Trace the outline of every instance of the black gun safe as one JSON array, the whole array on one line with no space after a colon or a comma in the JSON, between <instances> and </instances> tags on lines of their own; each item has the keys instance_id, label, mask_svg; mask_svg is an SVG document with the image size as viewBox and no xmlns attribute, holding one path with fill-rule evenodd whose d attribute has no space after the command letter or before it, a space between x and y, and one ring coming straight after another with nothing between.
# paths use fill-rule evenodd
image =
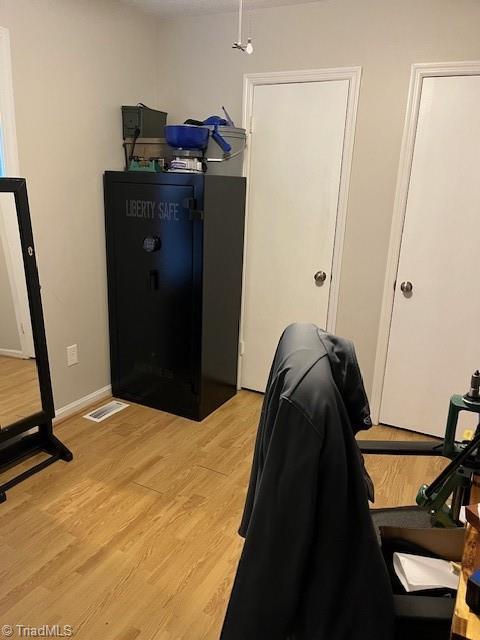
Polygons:
<instances>
[{"instance_id":1,"label":"black gun safe","mask_svg":"<svg viewBox=\"0 0 480 640\"><path fill-rule=\"evenodd\" d=\"M245 190L245 178L196 174L133 172L106 172L104 176L112 390L113 396L197 420L204 418L236 393L243 257Z\"/></svg>"}]
</instances>

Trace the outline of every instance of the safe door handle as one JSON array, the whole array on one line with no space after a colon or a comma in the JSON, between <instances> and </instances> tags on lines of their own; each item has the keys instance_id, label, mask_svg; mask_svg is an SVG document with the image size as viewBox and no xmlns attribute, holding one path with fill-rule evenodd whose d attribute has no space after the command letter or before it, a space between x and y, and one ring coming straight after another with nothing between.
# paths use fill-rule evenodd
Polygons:
<instances>
[{"instance_id":1,"label":"safe door handle","mask_svg":"<svg viewBox=\"0 0 480 640\"><path fill-rule=\"evenodd\" d=\"M149 289L153 291L158 290L159 286L159 275L157 270L150 270L149 275Z\"/></svg>"}]
</instances>

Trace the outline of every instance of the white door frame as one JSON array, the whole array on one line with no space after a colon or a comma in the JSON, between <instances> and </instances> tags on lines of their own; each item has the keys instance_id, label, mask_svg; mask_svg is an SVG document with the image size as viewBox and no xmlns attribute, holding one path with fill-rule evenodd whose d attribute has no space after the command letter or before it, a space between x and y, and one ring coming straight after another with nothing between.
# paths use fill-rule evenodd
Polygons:
<instances>
[{"instance_id":1,"label":"white door frame","mask_svg":"<svg viewBox=\"0 0 480 640\"><path fill-rule=\"evenodd\" d=\"M405 123L402 142L393 213L382 304L378 336L371 401L372 419L375 424L379 422L386 366L391 323L393 312L395 290L394 288L397 277L403 232L415 144L423 81L426 77L438 77L480 75L480 61L466 61L447 63L420 63L412 65Z\"/></svg>"},{"instance_id":2,"label":"white door frame","mask_svg":"<svg viewBox=\"0 0 480 640\"><path fill-rule=\"evenodd\" d=\"M344 141L334 242L331 277L326 329L331 332L335 331L339 293L339 284L343 250L351 170L362 67L346 67L340 68L244 74L244 82L242 118L242 126L246 129L247 137L246 151L244 161L243 173L247 178L246 210L245 215L245 232L240 335L239 365L238 374L238 389L241 385L241 356L243 356L245 303L245 287L248 232L250 183L249 178L251 155L251 146L249 142L252 131L253 103L255 86L295 83L318 82L341 80L348 80L349 84Z\"/></svg>"},{"instance_id":3,"label":"white door frame","mask_svg":"<svg viewBox=\"0 0 480 640\"><path fill-rule=\"evenodd\" d=\"M22 251L18 241L18 230L16 210L11 197L2 197L1 207L10 214L3 219L0 215L0 241L2 241L12 293L13 302L21 346L21 351L18 355L26 358L35 356L28 298L25 280L25 275ZM9 30L0 26L0 111L2 119L3 129L5 172L7 176L14 177L19 176L19 166L15 119Z\"/></svg>"}]
</instances>

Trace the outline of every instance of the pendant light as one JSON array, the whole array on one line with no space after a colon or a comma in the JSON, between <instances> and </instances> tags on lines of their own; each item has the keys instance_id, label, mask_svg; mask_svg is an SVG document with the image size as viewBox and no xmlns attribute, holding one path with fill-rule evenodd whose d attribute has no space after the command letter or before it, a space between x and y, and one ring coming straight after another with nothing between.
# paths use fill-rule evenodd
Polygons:
<instances>
[{"instance_id":1,"label":"pendant light","mask_svg":"<svg viewBox=\"0 0 480 640\"><path fill-rule=\"evenodd\" d=\"M232 48L237 49L250 55L253 53L253 46L251 37L248 37L246 45L242 43L242 29L243 7L243 0L239 0L239 7L238 30L238 39L232 46Z\"/></svg>"}]
</instances>

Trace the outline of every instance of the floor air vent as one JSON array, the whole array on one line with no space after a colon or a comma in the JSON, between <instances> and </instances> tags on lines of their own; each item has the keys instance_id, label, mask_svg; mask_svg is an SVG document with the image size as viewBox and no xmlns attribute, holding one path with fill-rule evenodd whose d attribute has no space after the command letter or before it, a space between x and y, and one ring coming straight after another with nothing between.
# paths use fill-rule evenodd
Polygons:
<instances>
[{"instance_id":1,"label":"floor air vent","mask_svg":"<svg viewBox=\"0 0 480 640\"><path fill-rule=\"evenodd\" d=\"M107 404L97 408L82 417L87 419L98 423L110 417L114 414L128 407L129 405L125 403L117 401L112 401Z\"/></svg>"}]
</instances>

